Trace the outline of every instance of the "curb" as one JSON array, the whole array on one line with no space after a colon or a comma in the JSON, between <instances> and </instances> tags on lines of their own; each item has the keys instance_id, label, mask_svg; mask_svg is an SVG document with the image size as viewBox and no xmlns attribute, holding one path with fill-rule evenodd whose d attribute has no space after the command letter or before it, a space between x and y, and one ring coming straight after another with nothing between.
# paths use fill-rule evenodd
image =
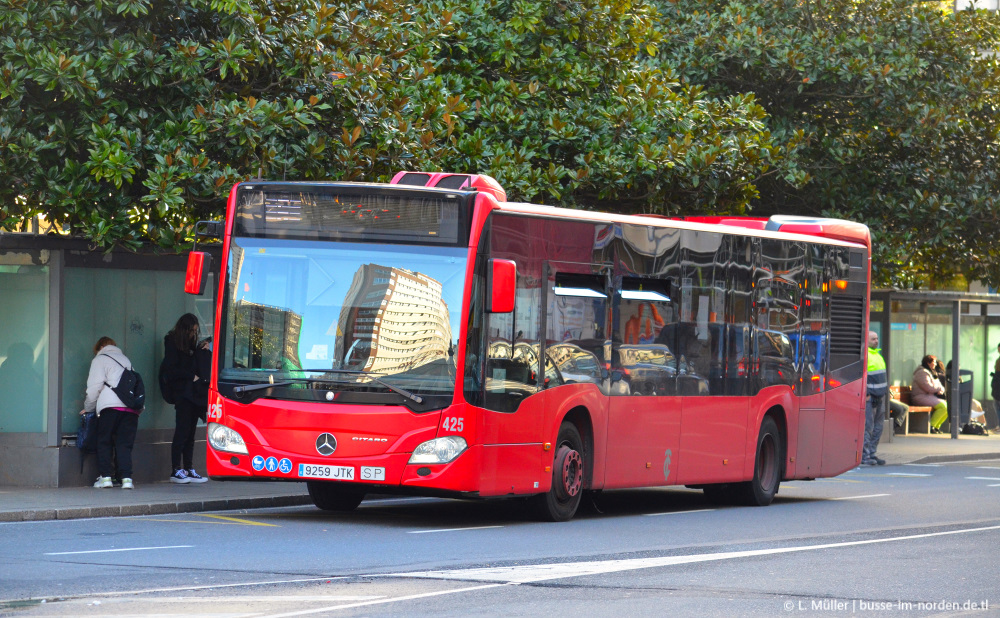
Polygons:
<instances>
[{"instance_id":1,"label":"curb","mask_svg":"<svg viewBox=\"0 0 1000 618\"><path fill-rule=\"evenodd\" d=\"M177 513L293 506L312 504L311 498L307 495L294 495L245 498L216 499L200 501L168 502L112 506L49 508L30 510L0 511L0 522L12 522L62 520L89 518L169 514Z\"/></svg>"},{"instance_id":2,"label":"curb","mask_svg":"<svg viewBox=\"0 0 1000 618\"><path fill-rule=\"evenodd\" d=\"M1000 459L1000 453L992 452L988 453L976 453L956 455L933 455L920 458L909 463L921 464L936 463L945 463L966 461L987 460L993 460Z\"/></svg>"}]
</instances>

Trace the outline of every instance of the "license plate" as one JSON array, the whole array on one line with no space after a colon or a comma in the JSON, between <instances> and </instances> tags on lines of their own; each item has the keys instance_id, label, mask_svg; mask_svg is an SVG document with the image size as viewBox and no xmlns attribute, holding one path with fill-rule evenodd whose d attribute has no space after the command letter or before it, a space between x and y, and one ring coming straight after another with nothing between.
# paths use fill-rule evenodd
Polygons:
<instances>
[{"instance_id":1,"label":"license plate","mask_svg":"<svg viewBox=\"0 0 1000 618\"><path fill-rule=\"evenodd\" d=\"M317 478L333 480L355 480L355 470L353 466L333 466L321 465L299 464L298 469L298 476L306 478Z\"/></svg>"},{"instance_id":2,"label":"license plate","mask_svg":"<svg viewBox=\"0 0 1000 618\"><path fill-rule=\"evenodd\" d=\"M365 481L385 481L385 467L376 467L362 466L360 469L360 480Z\"/></svg>"}]
</instances>

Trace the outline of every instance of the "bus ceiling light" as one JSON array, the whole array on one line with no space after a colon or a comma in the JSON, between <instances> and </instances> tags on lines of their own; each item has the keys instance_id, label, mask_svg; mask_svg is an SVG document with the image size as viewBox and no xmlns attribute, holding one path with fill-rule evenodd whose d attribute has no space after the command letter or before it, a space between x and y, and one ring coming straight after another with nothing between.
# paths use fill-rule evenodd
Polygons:
<instances>
[{"instance_id":1,"label":"bus ceiling light","mask_svg":"<svg viewBox=\"0 0 1000 618\"><path fill-rule=\"evenodd\" d=\"M465 439L459 436L447 436L428 441L421 444L414 450L409 460L408 464L441 464L451 462L467 449L467 443Z\"/></svg>"},{"instance_id":2,"label":"bus ceiling light","mask_svg":"<svg viewBox=\"0 0 1000 618\"><path fill-rule=\"evenodd\" d=\"M209 423L207 430L208 440L212 448L218 451L243 454L248 454L247 448L243 439L238 432L226 426L216 423Z\"/></svg>"},{"instance_id":3,"label":"bus ceiling light","mask_svg":"<svg viewBox=\"0 0 1000 618\"><path fill-rule=\"evenodd\" d=\"M554 294L558 296L584 297L601 298L605 298L606 294L590 288L576 287L560 287L558 286L553 288Z\"/></svg>"},{"instance_id":4,"label":"bus ceiling light","mask_svg":"<svg viewBox=\"0 0 1000 618\"><path fill-rule=\"evenodd\" d=\"M669 302L671 298L659 292L648 290L621 290L621 298L628 300L635 300L654 301Z\"/></svg>"}]
</instances>

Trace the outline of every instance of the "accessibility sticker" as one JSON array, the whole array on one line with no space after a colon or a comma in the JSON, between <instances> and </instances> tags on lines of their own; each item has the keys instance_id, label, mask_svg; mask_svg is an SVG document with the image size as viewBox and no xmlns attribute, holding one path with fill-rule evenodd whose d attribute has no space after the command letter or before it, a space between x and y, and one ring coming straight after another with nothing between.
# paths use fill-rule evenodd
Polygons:
<instances>
[{"instance_id":1,"label":"accessibility sticker","mask_svg":"<svg viewBox=\"0 0 1000 618\"><path fill-rule=\"evenodd\" d=\"M260 455L256 455L252 460L252 466L254 470L259 471L263 470L265 463L264 458Z\"/></svg>"},{"instance_id":2,"label":"accessibility sticker","mask_svg":"<svg viewBox=\"0 0 1000 618\"><path fill-rule=\"evenodd\" d=\"M278 469L278 459L272 456L266 459L265 464L267 471L273 473Z\"/></svg>"},{"instance_id":3,"label":"accessibility sticker","mask_svg":"<svg viewBox=\"0 0 1000 618\"><path fill-rule=\"evenodd\" d=\"M278 468L282 473L287 474L292 471L292 462L287 458L282 458L278 464Z\"/></svg>"}]
</instances>

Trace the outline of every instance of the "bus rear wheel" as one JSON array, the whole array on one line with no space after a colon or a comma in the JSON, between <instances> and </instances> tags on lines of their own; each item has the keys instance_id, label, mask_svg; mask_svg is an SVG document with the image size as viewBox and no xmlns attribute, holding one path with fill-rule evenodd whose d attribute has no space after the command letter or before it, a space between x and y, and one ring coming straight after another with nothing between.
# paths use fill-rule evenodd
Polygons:
<instances>
[{"instance_id":1,"label":"bus rear wheel","mask_svg":"<svg viewBox=\"0 0 1000 618\"><path fill-rule=\"evenodd\" d=\"M740 503L750 506L766 506L770 504L778 491L782 474L784 455L781 436L776 423L772 417L765 415L760 430L755 455L755 463L753 479L747 482L741 483L737 486L737 497Z\"/></svg>"},{"instance_id":2,"label":"bus rear wheel","mask_svg":"<svg viewBox=\"0 0 1000 618\"><path fill-rule=\"evenodd\" d=\"M306 481L308 492L315 506L322 510L344 512L355 510L365 497L365 493L353 487L345 486L340 483L320 481Z\"/></svg>"},{"instance_id":3,"label":"bus rear wheel","mask_svg":"<svg viewBox=\"0 0 1000 618\"><path fill-rule=\"evenodd\" d=\"M582 439L576 426L571 423L564 423L560 428L555 448L552 471L552 485L549 492L536 496L532 500L536 513L541 520L557 522L570 520L578 510L584 490L585 466L585 452Z\"/></svg>"}]
</instances>

